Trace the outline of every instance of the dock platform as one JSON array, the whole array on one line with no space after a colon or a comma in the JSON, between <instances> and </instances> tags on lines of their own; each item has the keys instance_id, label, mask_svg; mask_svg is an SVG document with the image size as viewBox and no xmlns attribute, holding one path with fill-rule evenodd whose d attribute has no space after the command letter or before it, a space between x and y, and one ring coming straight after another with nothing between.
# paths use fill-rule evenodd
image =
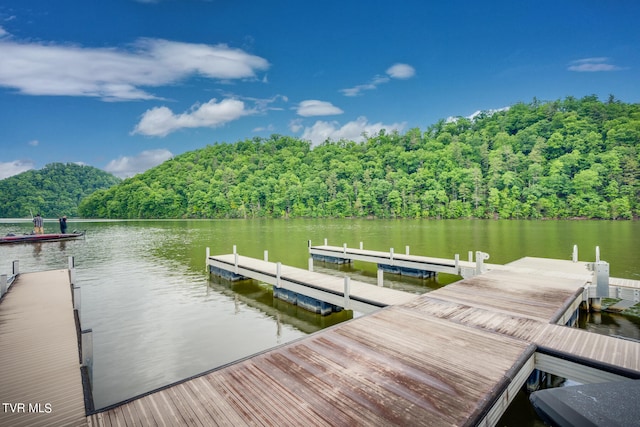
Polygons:
<instances>
[{"instance_id":1,"label":"dock platform","mask_svg":"<svg viewBox=\"0 0 640 427\"><path fill-rule=\"evenodd\" d=\"M587 382L640 379L640 343L594 334L561 325L571 318L581 299L587 282L582 278L529 275L503 269L464 280L323 330L293 342L135 398L92 415L88 419L90 426L143 425L298 425L325 426L358 425L423 425L436 426L467 425L494 426L534 369L544 369L548 372ZM238 256L238 273L244 275L245 260ZM225 262L234 263L231 254ZM313 273L301 269L306 277ZM286 275L283 265L280 280Z\"/></svg>"},{"instance_id":2,"label":"dock platform","mask_svg":"<svg viewBox=\"0 0 640 427\"><path fill-rule=\"evenodd\" d=\"M0 302L0 398L3 406L0 410L0 426L51 426L55 425L76 426L86 425L85 402L80 365L78 335L74 313L69 271L65 269L33 273L21 273Z\"/></svg>"},{"instance_id":3,"label":"dock platform","mask_svg":"<svg viewBox=\"0 0 640 427\"><path fill-rule=\"evenodd\" d=\"M206 261L209 268L213 267L239 276L257 280L327 303L365 313L375 311L385 306L404 303L416 297L418 295L351 280L349 282L347 291L345 294L345 279L339 277L323 274L281 264L278 274L278 263L270 262L234 254L209 256Z\"/></svg>"}]
</instances>

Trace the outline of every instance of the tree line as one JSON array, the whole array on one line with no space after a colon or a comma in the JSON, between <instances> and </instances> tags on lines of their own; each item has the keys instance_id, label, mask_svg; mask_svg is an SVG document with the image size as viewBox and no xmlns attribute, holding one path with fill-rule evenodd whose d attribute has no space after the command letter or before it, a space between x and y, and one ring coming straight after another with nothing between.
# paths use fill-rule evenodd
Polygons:
<instances>
[{"instance_id":1,"label":"tree line","mask_svg":"<svg viewBox=\"0 0 640 427\"><path fill-rule=\"evenodd\" d=\"M366 135L363 142L329 140L315 147L301 139L280 135L212 145L180 155L154 168L110 188L96 191L80 203L78 213L85 217L114 218L223 218L364 217L387 218L491 218L510 219L569 218L632 219L640 214L640 104L623 103L611 96L605 103L593 95L578 99L571 97L550 102L517 103L505 111L483 113L471 119L461 117L437 122L425 131L415 128L403 133L382 131L374 135Z\"/></svg>"},{"instance_id":2,"label":"tree line","mask_svg":"<svg viewBox=\"0 0 640 427\"><path fill-rule=\"evenodd\" d=\"M30 170L14 176L0 180L0 217L7 218L22 218L40 213L45 217L78 216L78 206L83 198L99 189L106 189L122 181L118 178L94 167L68 163L53 163L46 165L42 170Z\"/></svg>"}]
</instances>

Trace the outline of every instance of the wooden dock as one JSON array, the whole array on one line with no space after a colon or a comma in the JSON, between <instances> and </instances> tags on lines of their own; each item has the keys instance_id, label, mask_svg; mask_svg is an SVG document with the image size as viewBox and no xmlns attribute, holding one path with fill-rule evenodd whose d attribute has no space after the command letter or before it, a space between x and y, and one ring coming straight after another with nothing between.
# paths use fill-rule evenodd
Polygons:
<instances>
[{"instance_id":1,"label":"wooden dock","mask_svg":"<svg viewBox=\"0 0 640 427\"><path fill-rule=\"evenodd\" d=\"M581 278L546 275L526 275L506 269L476 276L318 332L307 337L130 400L90 416L87 421L92 426L141 425L302 425L308 426L375 425L426 425L435 426L468 425L493 426L535 368L585 382L640 378L640 343L599 335L560 325L571 317L582 297L587 282ZM240 266L247 260L238 257L237 273L245 275ZM280 280L286 275L283 265Z\"/></svg>"},{"instance_id":2,"label":"wooden dock","mask_svg":"<svg viewBox=\"0 0 640 427\"><path fill-rule=\"evenodd\" d=\"M0 302L0 398L3 406L0 410L0 426L21 426L86 425L85 403L80 366L78 336L73 308L69 269L20 274Z\"/></svg>"},{"instance_id":3,"label":"wooden dock","mask_svg":"<svg viewBox=\"0 0 640 427\"><path fill-rule=\"evenodd\" d=\"M319 273L284 265L278 267L278 263L269 262L235 254L227 254L207 257L207 266L217 268L243 277L250 278L331 304L365 313L373 312L385 306L404 303L416 297L416 295L401 291L371 285L366 283L350 280L345 293L345 279L338 277Z\"/></svg>"}]
</instances>

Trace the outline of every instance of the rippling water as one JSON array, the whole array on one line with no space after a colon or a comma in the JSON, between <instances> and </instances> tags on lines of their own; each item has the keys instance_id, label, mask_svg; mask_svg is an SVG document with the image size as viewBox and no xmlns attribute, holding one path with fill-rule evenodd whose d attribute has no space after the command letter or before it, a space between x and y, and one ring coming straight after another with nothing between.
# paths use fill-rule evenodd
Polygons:
<instances>
[{"instance_id":1,"label":"rippling water","mask_svg":"<svg viewBox=\"0 0 640 427\"><path fill-rule=\"evenodd\" d=\"M319 245L326 236L330 244L357 247L361 240L367 249L404 251L405 245L410 245L411 253L450 258L457 252L465 259L468 250L482 250L491 253L490 262L505 263L527 255L570 259L573 244L580 244L581 260L593 260L594 246L601 245L603 259L610 261L612 275L640 279L640 264L637 257L637 243L640 239L640 222L416 221L312 220L278 221L186 221L70 221L69 229L87 230L86 240L0 246L0 273L9 272L12 260L19 260L22 272L66 268L68 256L74 256L82 303L81 315L82 327L93 329L94 351L94 396L96 408L103 407L290 341L350 318L354 313L347 311L324 318L273 299L270 288L253 282L234 284L209 276L205 271L205 248L210 246L212 254L230 253L234 244L242 255L263 258L263 250L269 250L269 259L303 268L307 267L307 239ZM623 317L603 315L581 325L595 332L640 339L640 327L636 321ZM422 294L458 279L453 276L441 275L434 279L409 279L387 275L385 286ZM332 274L348 274L355 280L376 282L375 266L355 262L353 266L338 267L316 264L316 270ZM30 231L30 222L0 220L0 234ZM46 231L57 229L57 223L45 222Z\"/></svg>"}]
</instances>

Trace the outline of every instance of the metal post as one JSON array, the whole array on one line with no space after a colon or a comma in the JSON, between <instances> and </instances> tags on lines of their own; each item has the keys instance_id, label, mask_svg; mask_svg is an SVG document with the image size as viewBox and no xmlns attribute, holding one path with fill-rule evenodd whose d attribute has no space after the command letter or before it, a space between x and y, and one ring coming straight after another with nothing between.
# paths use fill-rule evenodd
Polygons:
<instances>
[{"instance_id":1,"label":"metal post","mask_svg":"<svg viewBox=\"0 0 640 427\"><path fill-rule=\"evenodd\" d=\"M346 276L344 278L344 308L346 309L350 308L350 277Z\"/></svg>"},{"instance_id":2,"label":"metal post","mask_svg":"<svg viewBox=\"0 0 640 427\"><path fill-rule=\"evenodd\" d=\"M597 261L594 266L594 277L596 284L596 296L598 297L609 298L609 263L602 261Z\"/></svg>"},{"instance_id":3,"label":"metal post","mask_svg":"<svg viewBox=\"0 0 640 427\"><path fill-rule=\"evenodd\" d=\"M390 260L393 261L394 252L394 248L390 248Z\"/></svg>"},{"instance_id":4,"label":"metal post","mask_svg":"<svg viewBox=\"0 0 640 427\"><path fill-rule=\"evenodd\" d=\"M7 275L5 274L1 275L0 276L0 297L2 297L7 291Z\"/></svg>"},{"instance_id":5,"label":"metal post","mask_svg":"<svg viewBox=\"0 0 640 427\"><path fill-rule=\"evenodd\" d=\"M573 247L572 258L572 260L575 264L578 260L578 247L579 246L575 245Z\"/></svg>"},{"instance_id":6,"label":"metal post","mask_svg":"<svg viewBox=\"0 0 640 427\"><path fill-rule=\"evenodd\" d=\"M265 262L268 262L268 250L264 250L264 256L263 258Z\"/></svg>"},{"instance_id":7,"label":"metal post","mask_svg":"<svg viewBox=\"0 0 640 427\"><path fill-rule=\"evenodd\" d=\"M276 287L281 287L281 266L282 266L281 262L278 262L276 265Z\"/></svg>"},{"instance_id":8,"label":"metal post","mask_svg":"<svg viewBox=\"0 0 640 427\"><path fill-rule=\"evenodd\" d=\"M238 274L238 262L239 256L237 252L235 252L235 245L234 248L234 273L237 274Z\"/></svg>"},{"instance_id":9,"label":"metal post","mask_svg":"<svg viewBox=\"0 0 640 427\"><path fill-rule=\"evenodd\" d=\"M459 254L455 254L454 256L455 270L458 275L460 271L459 264Z\"/></svg>"},{"instance_id":10,"label":"metal post","mask_svg":"<svg viewBox=\"0 0 640 427\"><path fill-rule=\"evenodd\" d=\"M485 270L484 264L484 260L489 259L489 254L480 251L476 251L476 273L477 275L482 274Z\"/></svg>"},{"instance_id":11,"label":"metal post","mask_svg":"<svg viewBox=\"0 0 640 427\"><path fill-rule=\"evenodd\" d=\"M233 245L233 254L236 254L237 252L237 246L235 245Z\"/></svg>"},{"instance_id":12,"label":"metal post","mask_svg":"<svg viewBox=\"0 0 640 427\"><path fill-rule=\"evenodd\" d=\"M74 310L78 311L78 315L80 318L81 300L81 288L76 286L73 286L73 306Z\"/></svg>"},{"instance_id":13,"label":"metal post","mask_svg":"<svg viewBox=\"0 0 640 427\"><path fill-rule=\"evenodd\" d=\"M361 240L360 244L359 248L361 249L359 250L363 250L363 243Z\"/></svg>"},{"instance_id":14,"label":"metal post","mask_svg":"<svg viewBox=\"0 0 640 427\"><path fill-rule=\"evenodd\" d=\"M19 262L18 260L14 260L12 264L12 274L15 276L19 274Z\"/></svg>"},{"instance_id":15,"label":"metal post","mask_svg":"<svg viewBox=\"0 0 640 427\"><path fill-rule=\"evenodd\" d=\"M598 262L600 262L600 251L599 246L596 246L596 257L595 261Z\"/></svg>"},{"instance_id":16,"label":"metal post","mask_svg":"<svg viewBox=\"0 0 640 427\"><path fill-rule=\"evenodd\" d=\"M405 248L406 255L409 255L410 253L410 248L408 244Z\"/></svg>"},{"instance_id":17,"label":"metal post","mask_svg":"<svg viewBox=\"0 0 640 427\"><path fill-rule=\"evenodd\" d=\"M347 243L344 243L343 246L343 254L346 254L347 250Z\"/></svg>"},{"instance_id":18,"label":"metal post","mask_svg":"<svg viewBox=\"0 0 640 427\"><path fill-rule=\"evenodd\" d=\"M377 285L382 287L383 285L383 278L384 272L382 269L378 268L377 273Z\"/></svg>"},{"instance_id":19,"label":"metal post","mask_svg":"<svg viewBox=\"0 0 640 427\"><path fill-rule=\"evenodd\" d=\"M209 247L206 247L206 252L205 267L205 271L209 272L207 271L209 271L208 265L209 267L210 249Z\"/></svg>"},{"instance_id":20,"label":"metal post","mask_svg":"<svg viewBox=\"0 0 640 427\"><path fill-rule=\"evenodd\" d=\"M308 249L310 249L312 245L312 244L311 240L308 240Z\"/></svg>"},{"instance_id":21,"label":"metal post","mask_svg":"<svg viewBox=\"0 0 640 427\"><path fill-rule=\"evenodd\" d=\"M75 261L73 256L69 256L68 259L69 272L69 276L70 284L73 285L75 284Z\"/></svg>"},{"instance_id":22,"label":"metal post","mask_svg":"<svg viewBox=\"0 0 640 427\"><path fill-rule=\"evenodd\" d=\"M324 246L327 246L328 244L328 239L326 238L324 238Z\"/></svg>"},{"instance_id":23,"label":"metal post","mask_svg":"<svg viewBox=\"0 0 640 427\"><path fill-rule=\"evenodd\" d=\"M311 272L315 271L314 270L314 266L313 257L310 256L308 259L308 270Z\"/></svg>"},{"instance_id":24,"label":"metal post","mask_svg":"<svg viewBox=\"0 0 640 427\"><path fill-rule=\"evenodd\" d=\"M82 362L82 366L87 368L87 372L89 377L90 384L93 384L93 380L92 376L93 372L93 342L92 329L81 330L81 342Z\"/></svg>"},{"instance_id":25,"label":"metal post","mask_svg":"<svg viewBox=\"0 0 640 427\"><path fill-rule=\"evenodd\" d=\"M473 251L468 251L468 260L469 262L473 262Z\"/></svg>"}]
</instances>

